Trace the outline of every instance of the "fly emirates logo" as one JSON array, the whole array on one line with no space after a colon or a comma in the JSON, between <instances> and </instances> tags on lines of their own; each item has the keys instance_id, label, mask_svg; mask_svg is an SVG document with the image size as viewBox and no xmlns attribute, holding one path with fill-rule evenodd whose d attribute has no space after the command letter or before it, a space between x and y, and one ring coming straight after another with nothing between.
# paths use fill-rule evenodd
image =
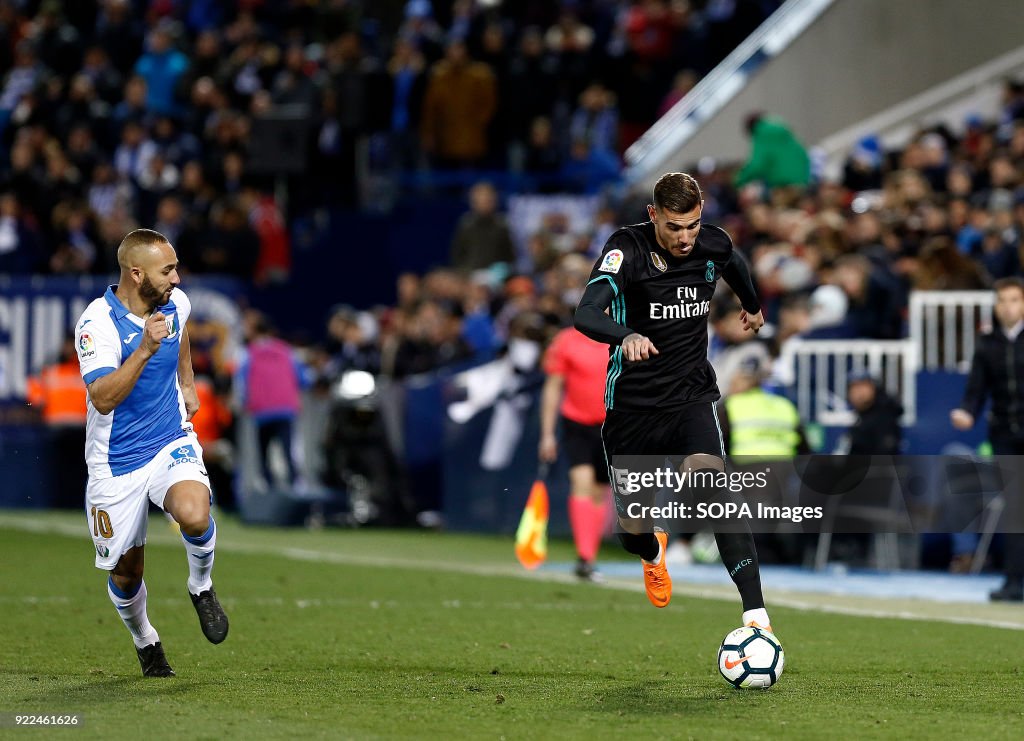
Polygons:
<instances>
[{"instance_id":1,"label":"fly emirates logo","mask_svg":"<svg viewBox=\"0 0 1024 741\"><path fill-rule=\"evenodd\" d=\"M710 300L699 300L697 287L677 287L676 292L679 303L674 304L650 303L650 319L686 319L706 315L710 312Z\"/></svg>"}]
</instances>

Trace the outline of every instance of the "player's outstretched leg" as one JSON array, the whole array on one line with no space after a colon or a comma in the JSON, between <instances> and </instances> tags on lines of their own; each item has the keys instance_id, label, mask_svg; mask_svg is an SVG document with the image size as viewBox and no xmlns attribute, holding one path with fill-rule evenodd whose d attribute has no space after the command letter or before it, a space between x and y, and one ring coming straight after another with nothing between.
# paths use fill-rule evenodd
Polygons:
<instances>
[{"instance_id":1,"label":"player's outstretched leg","mask_svg":"<svg viewBox=\"0 0 1024 741\"><path fill-rule=\"evenodd\" d=\"M226 638L228 631L228 619L214 591L212 577L217 530L215 522L210 512L211 495L208 487L203 483L193 480L181 480L169 488L163 503L164 508L179 524L188 561L189 575L187 585L191 600L196 610L204 636L212 643L218 644Z\"/></svg>"},{"instance_id":2,"label":"player's outstretched leg","mask_svg":"<svg viewBox=\"0 0 1024 741\"><path fill-rule=\"evenodd\" d=\"M188 558L189 570L188 589L192 603L197 613L203 634L211 643L218 644L226 638L229 626L227 617L214 590L211 577L216 539L216 523L210 515L208 529L200 536L191 536L183 532L182 536Z\"/></svg>"},{"instance_id":3,"label":"player's outstretched leg","mask_svg":"<svg viewBox=\"0 0 1024 741\"><path fill-rule=\"evenodd\" d=\"M758 560L754 538L748 523L740 519L724 519L720 521L712 520L716 542L723 564L740 593L743 608L742 621L744 625L758 627L764 630L771 631L762 591ZM686 461L696 468L695 481L700 482L692 489L697 501L741 504L731 492L715 483L709 484L723 470L720 462L706 465L706 461L694 458Z\"/></svg>"},{"instance_id":4,"label":"player's outstretched leg","mask_svg":"<svg viewBox=\"0 0 1024 741\"><path fill-rule=\"evenodd\" d=\"M167 677L175 675L165 657L158 633L148 619L147 606L147 589L143 578L144 552L141 547L133 547L122 556L108 578L107 589L108 596L132 636L144 677Z\"/></svg>"},{"instance_id":5,"label":"player's outstretched leg","mask_svg":"<svg viewBox=\"0 0 1024 741\"><path fill-rule=\"evenodd\" d=\"M772 631L763 599L758 560L753 536L748 527L746 532L716 532L715 536L721 558L740 594L743 607L742 624ZM738 526L733 521L732 530Z\"/></svg>"}]
</instances>

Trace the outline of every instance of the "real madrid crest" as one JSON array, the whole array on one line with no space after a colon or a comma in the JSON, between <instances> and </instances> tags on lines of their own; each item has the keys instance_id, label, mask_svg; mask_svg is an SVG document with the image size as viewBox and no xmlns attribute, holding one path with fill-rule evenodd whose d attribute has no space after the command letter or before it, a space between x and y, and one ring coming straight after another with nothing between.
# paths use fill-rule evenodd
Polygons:
<instances>
[{"instance_id":1,"label":"real madrid crest","mask_svg":"<svg viewBox=\"0 0 1024 741\"><path fill-rule=\"evenodd\" d=\"M651 254L653 262L656 268L662 272L666 271L668 266L663 258L656 252L652 251Z\"/></svg>"}]
</instances>

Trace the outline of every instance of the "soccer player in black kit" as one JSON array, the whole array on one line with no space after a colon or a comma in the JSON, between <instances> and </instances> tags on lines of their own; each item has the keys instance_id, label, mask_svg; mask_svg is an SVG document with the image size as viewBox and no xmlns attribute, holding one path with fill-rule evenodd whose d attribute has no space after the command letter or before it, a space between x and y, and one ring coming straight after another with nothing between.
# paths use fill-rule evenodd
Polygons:
<instances>
[{"instance_id":1,"label":"soccer player in black kit","mask_svg":"<svg viewBox=\"0 0 1024 741\"><path fill-rule=\"evenodd\" d=\"M657 607L666 607L671 597L671 580L665 564L666 533L626 514L629 499L616 483L613 466L616 455L684 455L683 469L723 472L725 453L714 403L721 397L713 370L707 358L709 305L719 277L735 291L744 309L739 318L746 330L757 332L765 322L746 262L734 250L730 236L719 227L701 224L703 197L696 179L685 173L667 173L655 183L648 222L621 228L609 237L575 313L575 328L593 339L611 345L605 394L607 413L602 433L621 531L619 537L624 549L642 558L648 599ZM749 528L731 521L728 527L716 527L716 539L723 562L739 591L743 605L743 624L771 630L764 604L754 540Z\"/></svg>"}]
</instances>

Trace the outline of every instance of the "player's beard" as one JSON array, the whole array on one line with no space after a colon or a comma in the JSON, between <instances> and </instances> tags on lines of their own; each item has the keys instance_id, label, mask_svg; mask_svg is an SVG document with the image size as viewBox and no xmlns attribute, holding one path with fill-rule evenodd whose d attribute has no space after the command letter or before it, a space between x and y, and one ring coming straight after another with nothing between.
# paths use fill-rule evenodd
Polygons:
<instances>
[{"instance_id":1,"label":"player's beard","mask_svg":"<svg viewBox=\"0 0 1024 741\"><path fill-rule=\"evenodd\" d=\"M147 276L144 276L139 289L139 295L146 303L151 310L163 304L163 294L159 292Z\"/></svg>"}]
</instances>

